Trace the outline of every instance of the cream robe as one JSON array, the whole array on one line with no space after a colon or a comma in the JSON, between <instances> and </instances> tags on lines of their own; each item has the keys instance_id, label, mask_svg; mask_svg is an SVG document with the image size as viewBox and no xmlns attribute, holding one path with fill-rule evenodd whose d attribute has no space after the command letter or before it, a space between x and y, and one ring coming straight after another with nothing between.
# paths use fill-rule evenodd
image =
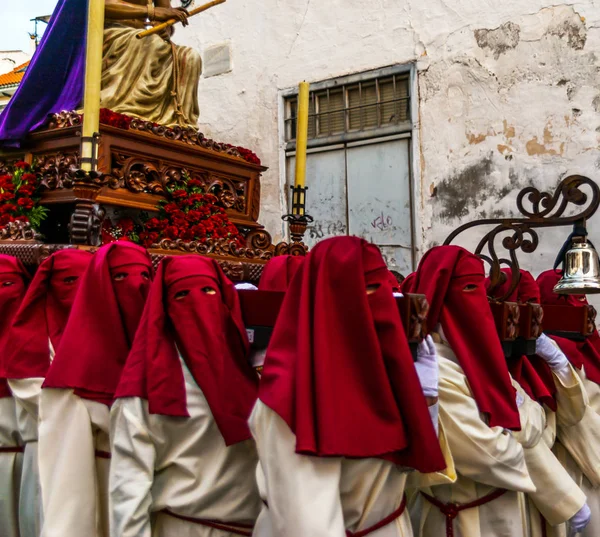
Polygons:
<instances>
[{"instance_id":1,"label":"cream robe","mask_svg":"<svg viewBox=\"0 0 600 537\"><path fill-rule=\"evenodd\" d=\"M25 443L24 460L20 492L19 512L20 537L39 537L43 523L43 514L38 459L38 436L39 402L44 378L29 378L27 379L9 379L8 382L16 402L17 417L19 430L22 438ZM50 341L49 343L49 359L51 363L54 356L54 350Z\"/></svg>"},{"instance_id":2,"label":"cream robe","mask_svg":"<svg viewBox=\"0 0 600 537\"><path fill-rule=\"evenodd\" d=\"M353 532L364 530L378 523L399 508L402 502L409 472L387 461L373 458L365 459L325 458L300 455L295 452L296 437L281 417L259 400L256 404L249 423L257 445L260 461L257 471L257 479L261 496L265 502L253 532L253 537L345 537L347 528ZM392 522L369 535L373 537L413 537L408 508L402 515ZM416 480L425 479L432 483L451 482L455 479L454 468L443 430L440 428L440 444L448 466L445 472L423 476L410 470Z\"/></svg>"},{"instance_id":3,"label":"cream robe","mask_svg":"<svg viewBox=\"0 0 600 537\"><path fill-rule=\"evenodd\" d=\"M255 480L255 472L258 459L254 442L250 440L227 447L214 419L205 397L182 359L189 418L178 418L149 414L147 401L137 398L118 399L114 404L111 413L112 462L110 475L111 537L235 537L232 533L181 520L160 512L166 509L178 515L224 522L253 525L259 512L261 503Z\"/></svg>"},{"instance_id":4,"label":"cream robe","mask_svg":"<svg viewBox=\"0 0 600 537\"><path fill-rule=\"evenodd\" d=\"M39 398L44 378L29 378L31 379L8 380L9 385L15 399L18 425L21 436L25 444L19 506L20 537L39 537L42 525L42 509L41 490L39 480L38 455L38 420Z\"/></svg>"},{"instance_id":5,"label":"cream robe","mask_svg":"<svg viewBox=\"0 0 600 537\"><path fill-rule=\"evenodd\" d=\"M104 35L102 75L101 107L120 113L134 116L163 125L180 125L196 127L199 118L198 89L202 66L200 55L194 50L188 47L172 45L156 35L140 39L135 38L141 29L129 28L126 21L116 22L109 20ZM181 115L178 114L173 95L174 90L177 94Z\"/></svg>"},{"instance_id":6,"label":"cream robe","mask_svg":"<svg viewBox=\"0 0 600 537\"><path fill-rule=\"evenodd\" d=\"M545 534L549 537L566 536L567 528L566 522L582 508L586 501L586 496L551 450L555 441L556 423L574 425L581 421L587 405L587 398L573 368L569 365L562 370L553 374L556 387L557 409L556 415L546 407L546 426L540 442L536 446L525 450L527 465L537 490L529 496L528 505L532 537L539 537L543 536L542 523L542 515L548 523Z\"/></svg>"},{"instance_id":7,"label":"cream robe","mask_svg":"<svg viewBox=\"0 0 600 537\"><path fill-rule=\"evenodd\" d=\"M451 348L438 337L436 341L440 376L439 388L440 420L446 433L458 477L455 484L437 486L425 491L442 502L464 504L478 500L500 488L509 490L504 495L479 507L461 511L454 521L454 537L528 537L528 525L525 498L520 492L534 492L535 488L527 470L523 448L518 439L525 444L534 443L541 433L540 429L542 421L534 406L527 405L522 411L523 431L517 437L499 427L490 427L486 424L484 416L480 414L466 378ZM420 520L414 534L420 537L444 537L446 533L446 518L439 509L420 496L411 508ZM530 410L533 416L525 415Z\"/></svg>"},{"instance_id":8,"label":"cream robe","mask_svg":"<svg viewBox=\"0 0 600 537\"><path fill-rule=\"evenodd\" d=\"M0 537L19 537L19 494L23 457L22 453L0 453ZM12 448L22 446L22 441L18 431L15 401L12 397L0 398L0 448Z\"/></svg>"},{"instance_id":9,"label":"cream robe","mask_svg":"<svg viewBox=\"0 0 600 537\"><path fill-rule=\"evenodd\" d=\"M110 411L107 405L77 397L71 389L52 389L46 388L42 390L40 404L39 447L39 466L44 518L42 537L108 537L108 475L110 461L104 457L110 454L109 429Z\"/></svg>"},{"instance_id":10,"label":"cream robe","mask_svg":"<svg viewBox=\"0 0 600 537\"><path fill-rule=\"evenodd\" d=\"M576 370L589 400L582 418L579 422L571 423L559 422L557 434L558 439L555 445L555 451L557 456L565 466L571 476L587 496L587 502L592 514L591 522L581 535L585 537L600 537L600 386L586 378L585 370Z\"/></svg>"}]
</instances>

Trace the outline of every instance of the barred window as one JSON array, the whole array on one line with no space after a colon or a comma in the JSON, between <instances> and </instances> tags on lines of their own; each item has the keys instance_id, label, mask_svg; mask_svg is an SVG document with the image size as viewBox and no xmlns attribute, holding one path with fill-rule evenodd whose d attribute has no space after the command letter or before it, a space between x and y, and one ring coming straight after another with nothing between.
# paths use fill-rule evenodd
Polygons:
<instances>
[{"instance_id":1,"label":"barred window","mask_svg":"<svg viewBox=\"0 0 600 537\"><path fill-rule=\"evenodd\" d=\"M407 74L394 74L387 76L383 76L316 90L310 92L309 111L309 140L334 136L348 133L369 131L390 127L398 127L401 131L410 120L410 105L409 78ZM295 140L296 132L297 95L286 98L285 136L287 141Z\"/></svg>"},{"instance_id":2,"label":"barred window","mask_svg":"<svg viewBox=\"0 0 600 537\"><path fill-rule=\"evenodd\" d=\"M310 89L307 164L307 213L314 217L314 222L309 225L305 238L306 243L311 247L324 238L349 234L362 237L379 246L389 267L405 275L414 270L416 258L414 237L412 156L413 132L415 126L411 120L416 104L410 89L416 87L416 64L389 66L374 70L311 83ZM294 184L296 140L297 88L282 91L286 169L286 192Z\"/></svg>"}]
</instances>

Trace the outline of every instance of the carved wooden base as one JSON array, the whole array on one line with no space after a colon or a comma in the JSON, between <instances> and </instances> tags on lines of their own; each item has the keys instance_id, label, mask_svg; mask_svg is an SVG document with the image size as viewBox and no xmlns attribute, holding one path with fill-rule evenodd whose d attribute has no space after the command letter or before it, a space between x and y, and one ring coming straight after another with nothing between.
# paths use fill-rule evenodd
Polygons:
<instances>
[{"instance_id":1,"label":"carved wooden base","mask_svg":"<svg viewBox=\"0 0 600 537\"><path fill-rule=\"evenodd\" d=\"M98 171L87 174L80 170L80 118L75 114L58 114L48 129L34 133L23 143L21 153L0 153L0 160L21 158L30 163L38 170L44 191L41 203L51 209L49 220L45 225L51 227L60 220L64 230L53 239L90 247L99 246L99 234L104 216L103 205L129 208L147 211L156 211L174 183L183 177L200 181L205 192L213 194L246 239L246 246L242 248L226 241L209 239L205 242L190 242L163 240L150 250L155 260L165 255L200 254L219 259L229 276L235 280L257 281L264 265L273 255L305 255L308 248L301 242L273 244L271 236L258 222L260 206L260 175L266 168L245 159L241 149L210 141L194 131L175 130L149 124L132 122L129 130L101 124L98 151ZM59 245L28 244L26 248L13 243L14 239L35 238L18 230L12 230L0 238L10 240L6 243L0 240L0 252L16 255L28 264L36 264L45 251L66 247ZM67 221L69 234L64 233Z\"/></svg>"}]
</instances>

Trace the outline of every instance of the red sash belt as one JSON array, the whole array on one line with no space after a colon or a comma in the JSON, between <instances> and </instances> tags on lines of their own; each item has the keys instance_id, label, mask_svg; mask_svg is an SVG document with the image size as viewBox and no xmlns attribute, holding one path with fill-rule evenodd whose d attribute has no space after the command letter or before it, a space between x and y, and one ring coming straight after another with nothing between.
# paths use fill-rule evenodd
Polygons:
<instances>
[{"instance_id":1,"label":"red sash belt","mask_svg":"<svg viewBox=\"0 0 600 537\"><path fill-rule=\"evenodd\" d=\"M397 510L396 510L376 524L364 530L359 531L355 532L346 531L346 537L363 537L368 535L388 525L394 521L402 515L406 507L406 496L404 496L400 505Z\"/></svg>"},{"instance_id":2,"label":"red sash belt","mask_svg":"<svg viewBox=\"0 0 600 537\"><path fill-rule=\"evenodd\" d=\"M111 453L109 452L104 451L100 450L95 450L95 457L103 459L111 459Z\"/></svg>"},{"instance_id":3,"label":"red sash belt","mask_svg":"<svg viewBox=\"0 0 600 537\"><path fill-rule=\"evenodd\" d=\"M167 510L163 510L162 512L170 516L184 521L227 532L237 535L251 537L253 528L253 525L249 525L238 523L229 523L216 520L204 519L179 515Z\"/></svg>"},{"instance_id":4,"label":"red sash belt","mask_svg":"<svg viewBox=\"0 0 600 537\"><path fill-rule=\"evenodd\" d=\"M0 447L0 454L3 453L23 453L24 451L24 447L22 446L16 446L12 447Z\"/></svg>"},{"instance_id":5,"label":"red sash belt","mask_svg":"<svg viewBox=\"0 0 600 537\"><path fill-rule=\"evenodd\" d=\"M446 537L454 537L454 531L453 522L460 512L466 510L482 506L500 497L508 491L504 489L498 489L493 492L479 499L472 502L462 504L454 503L444 503L433 497L423 492L420 493L427 499L427 501L439 509L446 518Z\"/></svg>"}]
</instances>

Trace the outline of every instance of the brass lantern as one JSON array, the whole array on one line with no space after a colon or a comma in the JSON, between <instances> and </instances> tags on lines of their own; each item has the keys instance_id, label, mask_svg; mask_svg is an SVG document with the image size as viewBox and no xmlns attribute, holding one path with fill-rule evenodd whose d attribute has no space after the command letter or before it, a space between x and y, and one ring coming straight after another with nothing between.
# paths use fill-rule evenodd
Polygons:
<instances>
[{"instance_id":1,"label":"brass lantern","mask_svg":"<svg viewBox=\"0 0 600 537\"><path fill-rule=\"evenodd\" d=\"M583 237L574 237L570 248L566 253L564 257L562 278L554 288L554 292L558 294L567 294L580 295L600 293L600 262L598 254L593 246Z\"/></svg>"}]
</instances>

